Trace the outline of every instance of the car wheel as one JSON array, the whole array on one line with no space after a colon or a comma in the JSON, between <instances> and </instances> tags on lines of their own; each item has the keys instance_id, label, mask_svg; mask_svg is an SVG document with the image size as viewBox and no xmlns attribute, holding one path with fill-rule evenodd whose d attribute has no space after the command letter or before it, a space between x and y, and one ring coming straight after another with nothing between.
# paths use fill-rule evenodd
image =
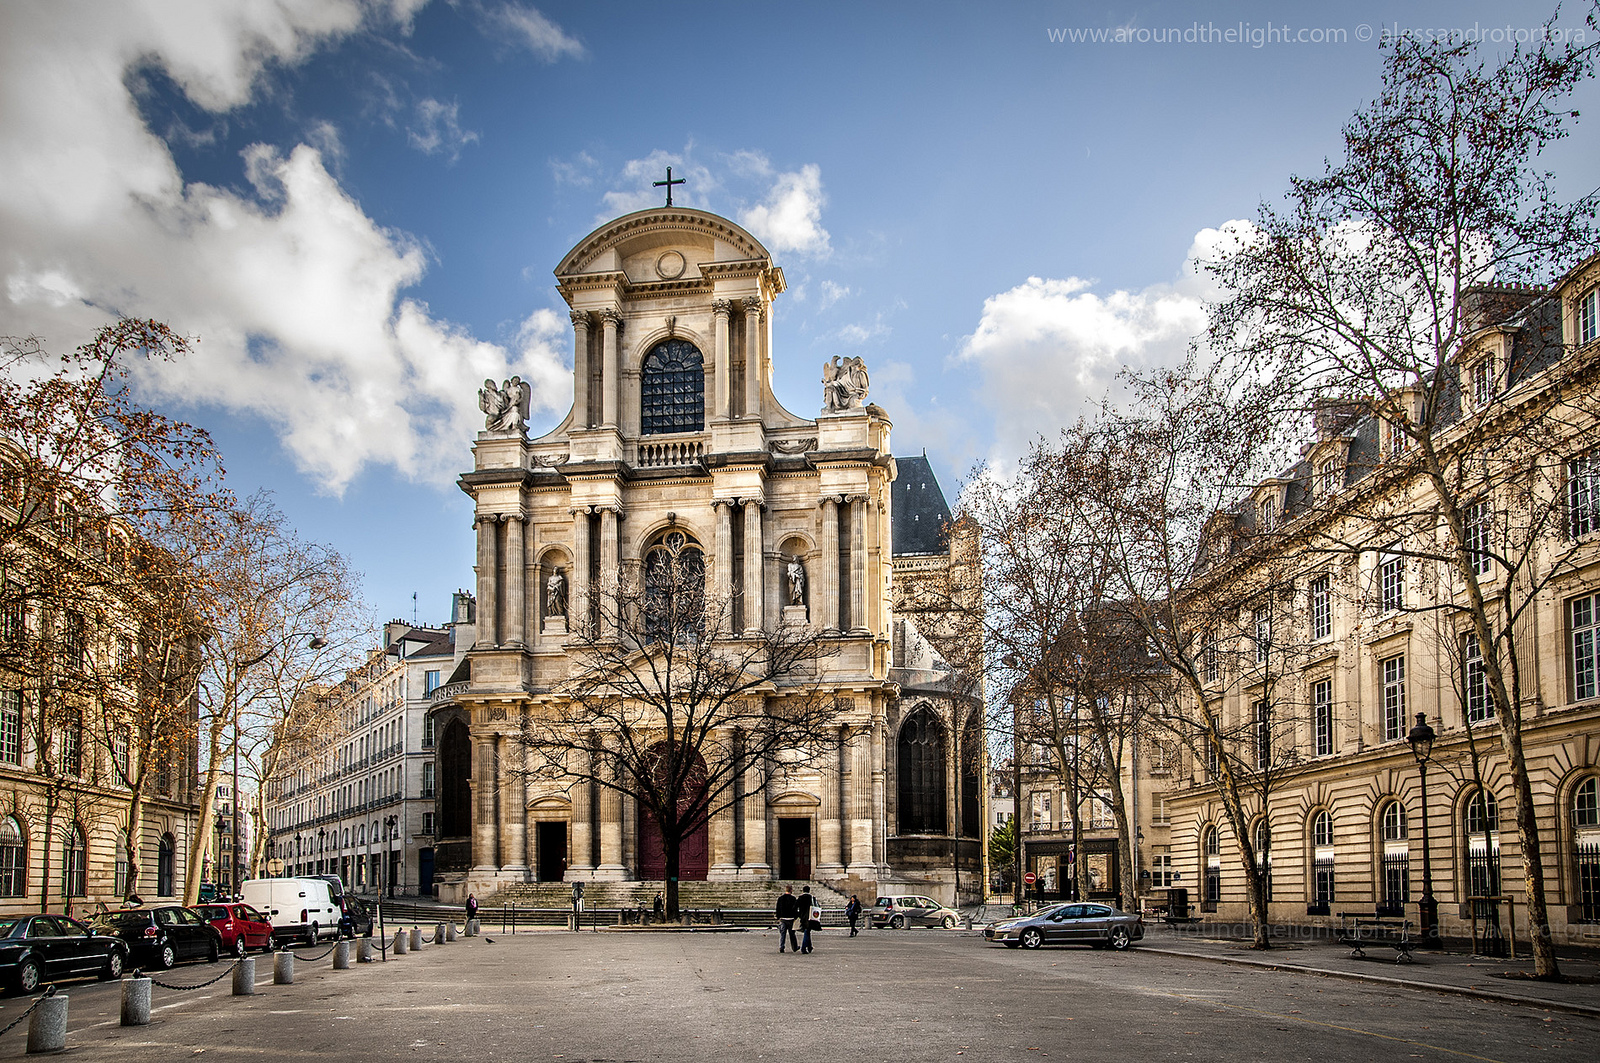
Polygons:
<instances>
[{"instance_id":1,"label":"car wheel","mask_svg":"<svg viewBox=\"0 0 1600 1063\"><path fill-rule=\"evenodd\" d=\"M906 925L906 918L902 915L894 915L889 922L890 927L897 930L904 929Z\"/></svg>"},{"instance_id":2,"label":"car wheel","mask_svg":"<svg viewBox=\"0 0 1600 1063\"><path fill-rule=\"evenodd\" d=\"M309 947L313 947L318 943L319 935L319 930L316 923L312 923L308 929L304 942Z\"/></svg>"},{"instance_id":3,"label":"car wheel","mask_svg":"<svg viewBox=\"0 0 1600 1063\"><path fill-rule=\"evenodd\" d=\"M176 964L177 954L174 946L169 943L161 945L157 957L157 966L162 970L170 969Z\"/></svg>"},{"instance_id":4,"label":"car wheel","mask_svg":"<svg viewBox=\"0 0 1600 1063\"><path fill-rule=\"evenodd\" d=\"M244 936L241 934L234 939L231 949L232 955L236 958L241 958L245 956L248 950L245 943Z\"/></svg>"},{"instance_id":5,"label":"car wheel","mask_svg":"<svg viewBox=\"0 0 1600 1063\"><path fill-rule=\"evenodd\" d=\"M37 961L28 958L19 966L15 976L17 988L23 994L30 994L36 991L41 979L41 968Z\"/></svg>"},{"instance_id":6,"label":"car wheel","mask_svg":"<svg viewBox=\"0 0 1600 1063\"><path fill-rule=\"evenodd\" d=\"M213 964L217 962L219 958L220 952L219 946L217 940L213 940L209 942L208 955L208 962Z\"/></svg>"},{"instance_id":7,"label":"car wheel","mask_svg":"<svg viewBox=\"0 0 1600 1063\"><path fill-rule=\"evenodd\" d=\"M947 930L956 928L957 922L955 916L946 915L942 922L942 927Z\"/></svg>"},{"instance_id":8,"label":"car wheel","mask_svg":"<svg viewBox=\"0 0 1600 1063\"><path fill-rule=\"evenodd\" d=\"M1030 927L1023 930L1020 939L1020 944L1025 948L1032 950L1039 949L1043 943L1042 933L1036 928Z\"/></svg>"},{"instance_id":9,"label":"car wheel","mask_svg":"<svg viewBox=\"0 0 1600 1063\"><path fill-rule=\"evenodd\" d=\"M1108 942L1111 948L1118 951L1126 950L1131 945L1131 935L1126 927L1118 926L1111 929Z\"/></svg>"},{"instance_id":10,"label":"car wheel","mask_svg":"<svg viewBox=\"0 0 1600 1063\"><path fill-rule=\"evenodd\" d=\"M122 976L124 968L124 960L121 951L113 949L107 956L107 961L100 974L101 980L116 980Z\"/></svg>"}]
</instances>

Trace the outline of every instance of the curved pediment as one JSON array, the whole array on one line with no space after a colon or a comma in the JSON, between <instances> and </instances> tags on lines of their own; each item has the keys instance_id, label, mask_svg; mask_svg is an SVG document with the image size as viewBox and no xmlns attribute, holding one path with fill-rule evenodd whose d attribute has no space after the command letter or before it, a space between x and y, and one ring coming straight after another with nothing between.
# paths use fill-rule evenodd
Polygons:
<instances>
[{"instance_id":1,"label":"curved pediment","mask_svg":"<svg viewBox=\"0 0 1600 1063\"><path fill-rule=\"evenodd\" d=\"M624 272L634 284L699 276L704 268L719 263L744 263L763 270L771 266L771 255L756 238L734 222L706 211L673 207L643 210L614 219L589 234L569 251L554 272L562 280L587 274Z\"/></svg>"}]
</instances>

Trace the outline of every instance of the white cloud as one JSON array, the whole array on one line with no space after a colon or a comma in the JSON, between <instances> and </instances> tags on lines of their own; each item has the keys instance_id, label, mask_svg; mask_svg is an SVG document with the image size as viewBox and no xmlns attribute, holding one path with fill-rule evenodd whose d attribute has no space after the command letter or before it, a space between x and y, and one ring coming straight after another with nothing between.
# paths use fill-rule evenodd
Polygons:
<instances>
[{"instance_id":1,"label":"white cloud","mask_svg":"<svg viewBox=\"0 0 1600 1063\"><path fill-rule=\"evenodd\" d=\"M514 43L529 50L534 56L547 62L555 62L565 57L579 58L586 53L581 43L569 35L534 7L512 2L496 5L477 3L473 5L480 15L487 30L493 33L509 35Z\"/></svg>"},{"instance_id":2,"label":"white cloud","mask_svg":"<svg viewBox=\"0 0 1600 1063\"><path fill-rule=\"evenodd\" d=\"M694 147L690 143L681 154L658 149L643 158L628 160L615 180L613 189L602 195L604 208L596 217L597 224L606 222L619 215L662 205L665 200L664 189L654 188L654 182L666 179L668 166L673 169L672 180L684 180L684 184L673 186L673 201L677 206L703 206L720 187L711 170L689 159Z\"/></svg>"},{"instance_id":3,"label":"white cloud","mask_svg":"<svg viewBox=\"0 0 1600 1063\"><path fill-rule=\"evenodd\" d=\"M965 339L954 358L977 372L974 390L996 416L998 457L1016 455L1038 434L1051 435L1087 412L1113 389L1121 369L1178 364L1186 357L1190 343L1205 327L1204 301L1214 295L1207 277L1195 269L1246 223L1230 222L1228 226L1197 233L1177 280L1132 291L1119 290L1103 295L1092 292L1093 282L1080 278L1048 279L1036 277L986 300L977 329Z\"/></svg>"},{"instance_id":4,"label":"white cloud","mask_svg":"<svg viewBox=\"0 0 1600 1063\"><path fill-rule=\"evenodd\" d=\"M843 326L834 333L835 338L841 342L850 345L860 345L888 335L893 329L883 321L884 316L880 311L871 323L851 323Z\"/></svg>"},{"instance_id":5,"label":"white cloud","mask_svg":"<svg viewBox=\"0 0 1600 1063\"><path fill-rule=\"evenodd\" d=\"M821 258L830 254L829 234L821 225L821 212L825 202L819 166L807 163L800 171L779 173L765 200L741 212L739 222L776 254L789 251Z\"/></svg>"},{"instance_id":6,"label":"white cloud","mask_svg":"<svg viewBox=\"0 0 1600 1063\"><path fill-rule=\"evenodd\" d=\"M452 479L481 420L475 394L483 379L517 373L534 382L536 404L554 409L569 391L556 334L538 314L525 325L515 351L475 339L403 293L423 276L427 258L417 240L374 223L340 185L316 146L253 146L245 152L246 193L185 181L163 142L144 126L126 83L134 64L157 63L201 106L218 111L247 103L258 75L271 64L292 62L376 19L408 18L412 0L388 4L335 0L131 0L117 4L0 5L0 313L6 333L38 333L57 349L69 347L116 312L155 317L196 338L195 352L181 362L153 369L144 384L173 401L258 415L274 426L297 464L328 491L339 492L368 464L389 464L411 477L445 483ZM327 128L307 135L326 148L338 143Z\"/></svg>"},{"instance_id":7,"label":"white cloud","mask_svg":"<svg viewBox=\"0 0 1600 1063\"><path fill-rule=\"evenodd\" d=\"M446 103L432 98L424 98L416 104L417 125L421 128L409 128L407 132L410 145L426 155L446 154L452 163L459 158L462 148L479 140L479 135L474 131L462 129L459 124L459 105L455 102Z\"/></svg>"},{"instance_id":8,"label":"white cloud","mask_svg":"<svg viewBox=\"0 0 1600 1063\"><path fill-rule=\"evenodd\" d=\"M822 295L819 309L824 309L852 294L852 289L846 286L842 286L830 280L825 280L821 283Z\"/></svg>"}]
</instances>

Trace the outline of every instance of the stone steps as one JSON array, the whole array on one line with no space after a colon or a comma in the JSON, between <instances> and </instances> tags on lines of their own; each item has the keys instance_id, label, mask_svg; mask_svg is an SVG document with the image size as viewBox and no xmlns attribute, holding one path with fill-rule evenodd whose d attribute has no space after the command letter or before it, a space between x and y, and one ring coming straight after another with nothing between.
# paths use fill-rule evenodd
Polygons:
<instances>
[{"instance_id":1,"label":"stone steps","mask_svg":"<svg viewBox=\"0 0 1600 1063\"><path fill-rule=\"evenodd\" d=\"M807 885L823 908L844 908L849 897L816 882L794 881L743 882L680 881L679 902L681 908L772 911L786 886L793 886L797 895ZM585 882L585 908L651 908L658 893L665 896L665 883L660 880L621 882ZM547 908L567 908L571 906L572 891L570 882L510 883L488 897L478 899L483 907L513 905Z\"/></svg>"}]
</instances>

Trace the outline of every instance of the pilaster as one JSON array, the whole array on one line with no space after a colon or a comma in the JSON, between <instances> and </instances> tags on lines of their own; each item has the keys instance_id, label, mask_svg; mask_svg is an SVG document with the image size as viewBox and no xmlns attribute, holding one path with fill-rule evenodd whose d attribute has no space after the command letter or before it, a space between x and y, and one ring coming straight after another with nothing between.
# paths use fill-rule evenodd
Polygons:
<instances>
[{"instance_id":1,"label":"pilaster","mask_svg":"<svg viewBox=\"0 0 1600 1063\"><path fill-rule=\"evenodd\" d=\"M572 423L574 429L587 429L590 425L588 404L590 369L588 354L589 346L590 314L584 311L572 310L569 316L574 328L574 401Z\"/></svg>"}]
</instances>

